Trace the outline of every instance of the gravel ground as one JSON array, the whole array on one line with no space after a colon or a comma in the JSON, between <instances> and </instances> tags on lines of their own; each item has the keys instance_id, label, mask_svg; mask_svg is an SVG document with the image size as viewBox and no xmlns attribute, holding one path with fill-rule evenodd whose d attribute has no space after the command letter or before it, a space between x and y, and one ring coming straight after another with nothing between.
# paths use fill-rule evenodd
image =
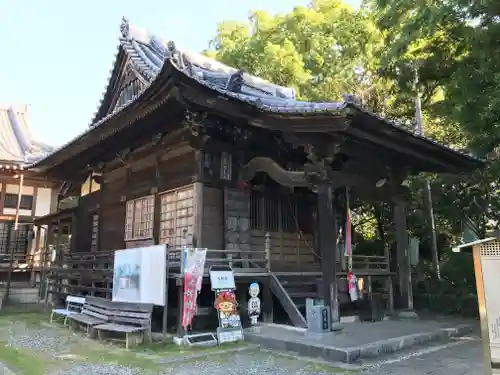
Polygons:
<instances>
[{"instance_id":1,"label":"gravel ground","mask_svg":"<svg viewBox=\"0 0 500 375\"><path fill-rule=\"evenodd\" d=\"M87 363L83 360L84 354L79 357L74 345L84 348L92 346L103 352L112 352L124 354L124 350L108 344L102 344L93 340L85 339L82 335L49 327L34 327L21 323L13 323L0 328L0 340L8 343L8 346L36 353L53 360L58 359L58 366L44 375L207 375L269 375L292 374L303 375L350 374L347 371L307 362L273 353L254 350L247 350L219 355L212 354L202 358L164 364L160 371L147 371L142 369L111 363ZM444 375L474 375L482 373L482 347L478 337L470 337L462 340L406 353L371 363L365 363L361 375L419 375L423 374ZM160 363L161 358L147 354L143 355L131 352L130 355ZM0 362L0 374L15 375L4 363Z\"/></svg>"},{"instance_id":2,"label":"gravel ground","mask_svg":"<svg viewBox=\"0 0 500 375\"><path fill-rule=\"evenodd\" d=\"M139 375L143 373L141 370L129 368L129 367L112 364L97 364L79 363L75 363L66 368L46 375L115 375Z\"/></svg>"},{"instance_id":3,"label":"gravel ground","mask_svg":"<svg viewBox=\"0 0 500 375\"><path fill-rule=\"evenodd\" d=\"M14 322L8 326L8 328L2 332L3 334L7 333L8 335L7 345L17 349L24 349L41 353L51 358L55 358L66 351L68 347L74 340L73 335L69 335L66 337L62 336L57 330L45 327L39 328L28 327L27 325L21 322Z\"/></svg>"},{"instance_id":4,"label":"gravel ground","mask_svg":"<svg viewBox=\"0 0 500 375\"><path fill-rule=\"evenodd\" d=\"M169 375L230 375L277 374L320 375L340 372L335 368L331 369L325 366L310 364L303 361L256 350L251 350L222 354L217 357L215 355L189 360L185 363L179 362L164 365L164 370L153 372L131 367L110 363L86 363L81 357L70 355L70 349L76 345L103 345L96 342L90 342L79 334L73 334L71 330L66 331L49 327L38 327L28 326L20 321L0 328L0 337L11 347L39 354L46 358L53 360L58 360L58 366L45 375L150 375L154 374ZM0 374L10 374L5 367L0 362ZM102 348L103 351L113 347L109 345ZM121 350L114 347L113 351L118 352ZM137 353L129 354L141 357ZM159 357L155 360L160 363ZM73 349L71 353L76 354Z\"/></svg>"}]
</instances>

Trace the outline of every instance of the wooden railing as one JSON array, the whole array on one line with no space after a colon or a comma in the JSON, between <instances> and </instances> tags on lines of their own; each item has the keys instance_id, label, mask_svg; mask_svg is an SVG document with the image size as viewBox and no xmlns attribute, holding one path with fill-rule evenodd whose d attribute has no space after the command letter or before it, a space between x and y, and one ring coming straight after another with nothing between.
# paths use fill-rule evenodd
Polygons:
<instances>
[{"instance_id":1,"label":"wooden railing","mask_svg":"<svg viewBox=\"0 0 500 375\"><path fill-rule=\"evenodd\" d=\"M207 274L211 266L229 266L237 273L267 273L270 269L270 259L268 251L244 250L237 249L229 250L225 250L207 249L205 264L205 270ZM168 267L170 272L174 273L182 274L183 270L180 265L184 263L184 249L180 248L168 248Z\"/></svg>"},{"instance_id":2,"label":"wooden railing","mask_svg":"<svg viewBox=\"0 0 500 375\"><path fill-rule=\"evenodd\" d=\"M268 273L272 271L272 267L270 255L270 249L259 250L243 250L237 249L227 250L208 249L205 264L205 271L207 275L211 266L229 266L234 270L236 274L257 273ZM94 276L102 281L104 277L107 281L111 281L114 258L114 250L111 251L103 251L93 252L64 254L61 261L61 259L48 267L53 272L61 272L65 274L80 273L80 271L94 274L88 277L94 280ZM353 255L353 270L360 272L366 271L383 272L390 272L389 260L384 256L375 256ZM167 267L170 275L183 275L183 270L181 266L184 262L184 248L168 248L167 263Z\"/></svg>"},{"instance_id":3,"label":"wooden railing","mask_svg":"<svg viewBox=\"0 0 500 375\"><path fill-rule=\"evenodd\" d=\"M71 293L78 293L85 291L94 295L100 294L109 298L111 293L113 278L114 251L99 251L95 252L64 254L47 269L47 275L53 282L54 287L52 293L62 294ZM269 271L269 258L266 251L217 250L208 249L205 264L205 276L208 276L208 272L211 266L231 266L236 276L253 275L267 275ZM167 268L169 277L182 277L184 270L181 266L184 262L184 249L178 248L169 248L167 254Z\"/></svg>"},{"instance_id":4,"label":"wooden railing","mask_svg":"<svg viewBox=\"0 0 500 375\"><path fill-rule=\"evenodd\" d=\"M208 249L205 264L206 271L212 266L231 266L237 273L240 269L246 272L267 272L269 269L270 259L267 251L222 250ZM107 271L112 272L114 260L114 251L97 251L99 252L78 253L64 254L62 261L55 262L50 269L55 270L59 269L64 270L68 273L75 269L80 270L90 270ZM184 248L168 248L167 257L167 267L171 273L177 273L182 274L183 270L181 266L184 262Z\"/></svg>"},{"instance_id":5,"label":"wooden railing","mask_svg":"<svg viewBox=\"0 0 500 375\"><path fill-rule=\"evenodd\" d=\"M109 298L111 292L113 277L114 250L80 253L61 253L53 264L45 263L43 274L54 280L59 293L78 293L82 291L101 294ZM231 266L236 276L266 276L275 271L272 267L270 242L268 238L263 250L251 250L229 249L223 250L211 249L207 250L205 265L205 276L207 276L211 266ZM365 256L357 254L353 256L353 270L358 275L378 276L389 275L390 271L388 256ZM181 266L184 262L184 248L168 248L167 255L167 268L169 277L178 278L183 276L184 270ZM276 275L287 274L300 274L300 272L277 272ZM319 267L317 272L308 272L321 278L321 270ZM346 271L338 273L340 278L345 277Z\"/></svg>"},{"instance_id":6,"label":"wooden railing","mask_svg":"<svg viewBox=\"0 0 500 375\"><path fill-rule=\"evenodd\" d=\"M353 255L352 260L353 270L374 270L385 271L383 270L390 271L390 265L388 257L384 256L362 255Z\"/></svg>"},{"instance_id":7,"label":"wooden railing","mask_svg":"<svg viewBox=\"0 0 500 375\"><path fill-rule=\"evenodd\" d=\"M36 255L36 254L15 253L13 254L0 254L0 270L5 272L11 267L16 272L26 270L30 270L40 266L40 262Z\"/></svg>"}]
</instances>

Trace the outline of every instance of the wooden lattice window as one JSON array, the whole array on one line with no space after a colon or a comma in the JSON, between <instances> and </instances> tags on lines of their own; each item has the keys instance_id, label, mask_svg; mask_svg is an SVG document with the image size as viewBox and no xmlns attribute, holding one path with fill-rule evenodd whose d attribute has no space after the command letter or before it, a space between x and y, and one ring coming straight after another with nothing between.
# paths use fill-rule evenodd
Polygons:
<instances>
[{"instance_id":1,"label":"wooden lattice window","mask_svg":"<svg viewBox=\"0 0 500 375\"><path fill-rule=\"evenodd\" d=\"M10 230L9 231L9 226L10 224L6 222L0 222L0 253L7 254L8 254L8 245L9 241L8 241Z\"/></svg>"},{"instance_id":2,"label":"wooden lattice window","mask_svg":"<svg viewBox=\"0 0 500 375\"><path fill-rule=\"evenodd\" d=\"M126 202L125 240L135 240L152 238L153 234L154 210L154 197L152 195Z\"/></svg>"},{"instance_id":3,"label":"wooden lattice window","mask_svg":"<svg viewBox=\"0 0 500 375\"><path fill-rule=\"evenodd\" d=\"M91 249L89 249L93 252L98 250L98 241L99 221L99 214L95 213L92 216L92 221L91 242Z\"/></svg>"},{"instance_id":4,"label":"wooden lattice window","mask_svg":"<svg viewBox=\"0 0 500 375\"><path fill-rule=\"evenodd\" d=\"M168 244L171 247L179 247L186 244L187 237L192 235L194 219L193 214L193 186L188 187L165 193L161 197L160 224L160 243Z\"/></svg>"},{"instance_id":5,"label":"wooden lattice window","mask_svg":"<svg viewBox=\"0 0 500 375\"><path fill-rule=\"evenodd\" d=\"M313 206L304 197L284 195L280 196L266 196L261 193L256 191L252 191L250 197L250 228L270 231L281 231L291 233L297 232L299 230L308 233L312 233L313 223L312 212Z\"/></svg>"},{"instance_id":6,"label":"wooden lattice window","mask_svg":"<svg viewBox=\"0 0 500 375\"><path fill-rule=\"evenodd\" d=\"M13 194L7 193L6 195L5 193L4 207L6 208L17 209L18 194ZM33 196L31 195L21 195L20 207L18 208L25 210L32 210L33 208Z\"/></svg>"}]
</instances>

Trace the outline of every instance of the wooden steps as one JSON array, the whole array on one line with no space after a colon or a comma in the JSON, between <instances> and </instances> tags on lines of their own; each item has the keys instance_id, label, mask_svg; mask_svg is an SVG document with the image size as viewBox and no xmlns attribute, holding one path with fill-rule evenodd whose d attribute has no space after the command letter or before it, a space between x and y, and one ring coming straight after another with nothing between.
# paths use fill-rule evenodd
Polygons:
<instances>
[{"instance_id":1,"label":"wooden steps","mask_svg":"<svg viewBox=\"0 0 500 375\"><path fill-rule=\"evenodd\" d=\"M298 327L306 327L307 323L305 318L306 312L305 313L306 299L309 298L318 299L316 276L310 276L294 275L278 276L272 273L271 274L271 290L280 302L289 317L292 324Z\"/></svg>"}]
</instances>

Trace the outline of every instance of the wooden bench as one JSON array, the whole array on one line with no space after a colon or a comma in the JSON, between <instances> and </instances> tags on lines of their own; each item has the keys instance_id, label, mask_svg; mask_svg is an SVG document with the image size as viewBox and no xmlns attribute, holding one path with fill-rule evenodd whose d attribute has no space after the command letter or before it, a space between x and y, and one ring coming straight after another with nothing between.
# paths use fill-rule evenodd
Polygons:
<instances>
[{"instance_id":1,"label":"wooden bench","mask_svg":"<svg viewBox=\"0 0 500 375\"><path fill-rule=\"evenodd\" d=\"M93 327L97 330L99 339L105 339L110 332L125 334L125 342L127 350L131 344L131 338L139 339L142 343L146 337L149 343L152 339L151 334L151 319L153 308L153 304L126 303L124 302L112 302L112 312L107 323L100 324ZM133 340L135 344L138 340Z\"/></svg>"},{"instance_id":2,"label":"wooden bench","mask_svg":"<svg viewBox=\"0 0 500 375\"><path fill-rule=\"evenodd\" d=\"M106 322L110 321L112 314L112 310L108 309L110 301L100 298L87 296L80 314L72 314L68 316L70 322L70 326L74 328L78 326L84 326L88 337L95 338L97 337L97 331L95 330L95 326L106 323Z\"/></svg>"},{"instance_id":3,"label":"wooden bench","mask_svg":"<svg viewBox=\"0 0 500 375\"><path fill-rule=\"evenodd\" d=\"M76 324L85 326L87 330L87 335L92 338L105 339L110 332L125 334L125 339L126 347L129 348L132 337L137 336L143 341L146 334L148 341L151 341L151 317L153 308L153 304L145 304L118 302L114 302L104 299L96 297L88 297L81 314L72 315L68 317Z\"/></svg>"}]
</instances>

